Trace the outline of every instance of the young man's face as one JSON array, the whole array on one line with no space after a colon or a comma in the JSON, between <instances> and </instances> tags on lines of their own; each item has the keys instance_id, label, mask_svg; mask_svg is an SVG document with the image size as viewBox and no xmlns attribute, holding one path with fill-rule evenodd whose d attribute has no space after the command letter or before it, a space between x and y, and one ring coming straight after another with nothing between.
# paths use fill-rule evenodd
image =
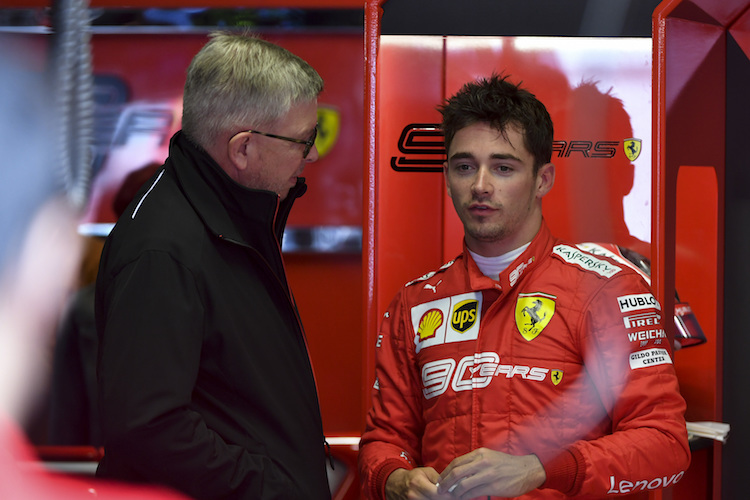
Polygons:
<instances>
[{"instance_id":1,"label":"young man's face","mask_svg":"<svg viewBox=\"0 0 750 500\"><path fill-rule=\"evenodd\" d=\"M522 134L517 127L509 126L506 132L507 139L496 129L485 123L475 123L458 131L452 141L444 171L448 193L463 224L466 242L469 249L483 256L497 256L517 248L531 241L538 231L542 220L541 199L550 189L554 181L554 165L545 163L534 175L534 158L525 146Z\"/></svg>"},{"instance_id":2,"label":"young man's face","mask_svg":"<svg viewBox=\"0 0 750 500\"><path fill-rule=\"evenodd\" d=\"M238 182L246 187L276 192L282 200L286 198L290 189L296 184L297 178L302 175L305 165L318 159L317 147L313 146L306 157L302 157L306 145L259 134L251 134L249 138L252 143L251 153L246 157L247 165L239 174ZM311 137L317 124L317 100L295 103L286 115L269 128L261 131L267 133L305 141Z\"/></svg>"}]
</instances>

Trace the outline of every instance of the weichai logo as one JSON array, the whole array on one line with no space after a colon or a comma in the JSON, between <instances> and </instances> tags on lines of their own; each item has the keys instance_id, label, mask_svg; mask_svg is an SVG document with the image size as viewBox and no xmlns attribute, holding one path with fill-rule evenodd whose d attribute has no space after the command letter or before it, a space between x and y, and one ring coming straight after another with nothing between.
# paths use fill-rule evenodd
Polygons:
<instances>
[{"instance_id":1,"label":"weichai logo","mask_svg":"<svg viewBox=\"0 0 750 500\"><path fill-rule=\"evenodd\" d=\"M477 307L478 301L470 299L460 302L455 305L451 314L451 325L454 330L462 333L472 327L476 321L477 315Z\"/></svg>"}]
</instances>

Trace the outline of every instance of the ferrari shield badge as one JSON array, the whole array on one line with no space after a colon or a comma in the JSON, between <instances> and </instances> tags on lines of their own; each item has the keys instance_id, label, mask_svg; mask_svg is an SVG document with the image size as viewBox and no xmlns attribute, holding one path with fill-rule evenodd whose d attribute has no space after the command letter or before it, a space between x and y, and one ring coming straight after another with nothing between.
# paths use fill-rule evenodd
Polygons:
<instances>
[{"instance_id":1,"label":"ferrari shield badge","mask_svg":"<svg viewBox=\"0 0 750 500\"><path fill-rule=\"evenodd\" d=\"M553 369L552 371L551 369L551 378L553 385L558 386L562 380L563 374L563 372L562 371L557 369Z\"/></svg>"},{"instance_id":2,"label":"ferrari shield badge","mask_svg":"<svg viewBox=\"0 0 750 500\"><path fill-rule=\"evenodd\" d=\"M528 341L535 339L549 323L555 311L555 296L542 293L532 293L530 294L519 294L517 301L515 312L515 318L517 327L521 335Z\"/></svg>"},{"instance_id":3,"label":"ferrari shield badge","mask_svg":"<svg viewBox=\"0 0 750 500\"><path fill-rule=\"evenodd\" d=\"M332 149L338 138L340 130L340 120L341 122L340 112L332 107L320 106L317 111L318 129L318 134L316 138L315 144L318 150L320 158L326 156Z\"/></svg>"},{"instance_id":4,"label":"ferrari shield badge","mask_svg":"<svg viewBox=\"0 0 750 500\"><path fill-rule=\"evenodd\" d=\"M631 162L636 160L639 156L641 152L642 140L634 138L624 140L623 145L624 151L626 156Z\"/></svg>"}]
</instances>

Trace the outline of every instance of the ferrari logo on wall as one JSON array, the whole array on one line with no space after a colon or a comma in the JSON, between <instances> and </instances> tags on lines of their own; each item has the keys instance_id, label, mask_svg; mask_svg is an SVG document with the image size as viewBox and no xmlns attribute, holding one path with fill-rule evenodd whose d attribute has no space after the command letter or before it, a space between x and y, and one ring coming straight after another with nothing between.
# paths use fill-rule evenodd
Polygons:
<instances>
[{"instance_id":1,"label":"ferrari logo on wall","mask_svg":"<svg viewBox=\"0 0 750 500\"><path fill-rule=\"evenodd\" d=\"M549 323L555 311L555 296L539 293L531 294L519 294L517 301L515 312L515 316L516 324L520 334L528 341L535 339Z\"/></svg>"},{"instance_id":2,"label":"ferrari logo on wall","mask_svg":"<svg viewBox=\"0 0 750 500\"><path fill-rule=\"evenodd\" d=\"M318 134L315 143L318 150L319 156L321 158L327 155L333 147L338 138L340 129L340 112L332 107L320 106L317 111L318 129Z\"/></svg>"},{"instance_id":3,"label":"ferrari logo on wall","mask_svg":"<svg viewBox=\"0 0 750 500\"><path fill-rule=\"evenodd\" d=\"M641 152L642 140L634 138L624 140L623 145L624 151L626 156L631 162L636 160L639 156Z\"/></svg>"}]
</instances>

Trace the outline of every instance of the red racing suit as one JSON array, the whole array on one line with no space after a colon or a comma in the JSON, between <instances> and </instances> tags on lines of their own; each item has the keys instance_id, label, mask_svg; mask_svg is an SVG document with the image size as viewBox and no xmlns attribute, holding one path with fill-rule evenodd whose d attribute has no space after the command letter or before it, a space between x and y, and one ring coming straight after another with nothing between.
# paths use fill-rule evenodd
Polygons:
<instances>
[{"instance_id":1,"label":"red racing suit","mask_svg":"<svg viewBox=\"0 0 750 500\"><path fill-rule=\"evenodd\" d=\"M483 275L466 250L452 262L404 286L390 304L379 332L376 351L376 377L359 456L363 492L367 498L383 498L386 477L397 468L431 466L440 473L453 459L482 446L514 455L537 454L548 477L542 486L520 499L597 498L659 489L680 481L691 459L684 415L685 407L671 359L672 351L661 323L665 315L641 276L629 267L602 256L595 256L551 236L545 224L528 247L495 281Z\"/></svg>"}]
</instances>

